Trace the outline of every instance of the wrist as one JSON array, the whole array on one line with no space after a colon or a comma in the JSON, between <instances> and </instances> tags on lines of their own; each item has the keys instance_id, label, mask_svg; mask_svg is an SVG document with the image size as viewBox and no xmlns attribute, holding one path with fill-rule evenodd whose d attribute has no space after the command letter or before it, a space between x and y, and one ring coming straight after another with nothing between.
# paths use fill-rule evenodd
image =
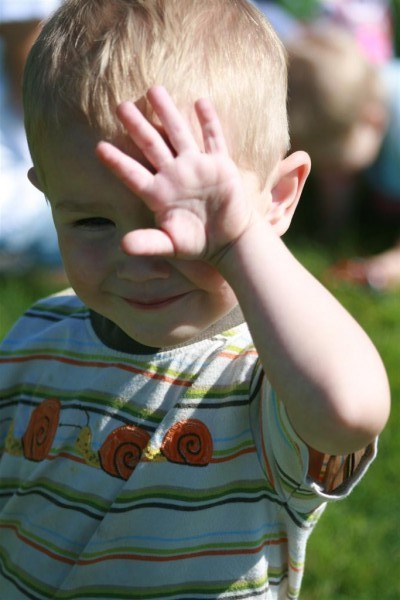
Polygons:
<instances>
[{"instance_id":1,"label":"wrist","mask_svg":"<svg viewBox=\"0 0 400 600\"><path fill-rule=\"evenodd\" d=\"M265 264L266 257L272 257L275 253L274 248L281 247L283 243L274 230L273 226L264 218L259 217L251 222L237 238L222 248L218 253L214 255L210 262L221 274L229 283L239 277L239 281L242 279L243 275L254 269L251 267L258 267L255 262L260 261Z\"/></svg>"}]
</instances>

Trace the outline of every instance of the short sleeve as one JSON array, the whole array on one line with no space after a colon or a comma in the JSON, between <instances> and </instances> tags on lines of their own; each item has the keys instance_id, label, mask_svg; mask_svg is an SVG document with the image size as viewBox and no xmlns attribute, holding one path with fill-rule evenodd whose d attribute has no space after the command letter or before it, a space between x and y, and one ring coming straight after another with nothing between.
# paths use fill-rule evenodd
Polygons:
<instances>
[{"instance_id":1,"label":"short sleeve","mask_svg":"<svg viewBox=\"0 0 400 600\"><path fill-rule=\"evenodd\" d=\"M311 449L297 434L292 426L283 403L277 396L264 375L260 375L257 397L254 398L252 420L258 453L262 467L269 484L275 491L281 501L295 510L303 514L312 512L327 501L339 499L347 496L363 476L376 455L377 442L373 443L363 450L347 456L331 456L322 454Z\"/></svg>"},{"instance_id":2,"label":"short sleeve","mask_svg":"<svg viewBox=\"0 0 400 600\"><path fill-rule=\"evenodd\" d=\"M325 496L329 499L340 498L349 494L353 488L362 477L375 457L377 452L377 439L374 442L363 449L348 455L340 456L336 456L324 454L309 448L309 463L308 476L313 485L321 496Z\"/></svg>"}]
</instances>

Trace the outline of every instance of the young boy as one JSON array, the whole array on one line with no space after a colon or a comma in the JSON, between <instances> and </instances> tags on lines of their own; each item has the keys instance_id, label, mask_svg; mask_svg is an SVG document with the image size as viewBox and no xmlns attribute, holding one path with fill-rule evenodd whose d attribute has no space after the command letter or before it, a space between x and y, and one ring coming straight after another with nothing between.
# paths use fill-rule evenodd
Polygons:
<instances>
[{"instance_id":1,"label":"young boy","mask_svg":"<svg viewBox=\"0 0 400 600\"><path fill-rule=\"evenodd\" d=\"M289 224L311 165L303 151L288 155L285 54L278 39L260 13L245 0L67 0L45 27L28 60L24 86L27 133L34 165L29 176L51 203L65 267L73 289L41 301L27 312L4 341L1 414L2 439L1 586L5 598L112 598L117 599L298 598L307 539L327 500L345 497L373 460L377 436L389 417L389 387L380 358L365 333L325 289L298 263L280 239Z\"/></svg>"}]
</instances>

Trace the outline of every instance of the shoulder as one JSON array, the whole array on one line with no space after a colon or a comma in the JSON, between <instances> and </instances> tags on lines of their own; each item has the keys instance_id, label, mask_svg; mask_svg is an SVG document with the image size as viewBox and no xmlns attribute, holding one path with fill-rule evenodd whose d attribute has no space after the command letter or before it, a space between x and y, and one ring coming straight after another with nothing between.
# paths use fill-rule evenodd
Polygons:
<instances>
[{"instance_id":1,"label":"shoulder","mask_svg":"<svg viewBox=\"0 0 400 600\"><path fill-rule=\"evenodd\" d=\"M84 313L88 313L88 309L76 295L70 287L60 292L39 300L26 311L22 318L33 317L55 320L56 321L74 316L83 315Z\"/></svg>"},{"instance_id":2,"label":"shoulder","mask_svg":"<svg viewBox=\"0 0 400 600\"><path fill-rule=\"evenodd\" d=\"M18 343L18 339L25 345L30 338L46 335L46 331L55 327L63 327L68 326L73 322L89 319L90 314L88 309L79 299L71 289L68 289L51 296L39 300L26 311L15 324L5 338L2 345L6 347L14 343Z\"/></svg>"}]
</instances>

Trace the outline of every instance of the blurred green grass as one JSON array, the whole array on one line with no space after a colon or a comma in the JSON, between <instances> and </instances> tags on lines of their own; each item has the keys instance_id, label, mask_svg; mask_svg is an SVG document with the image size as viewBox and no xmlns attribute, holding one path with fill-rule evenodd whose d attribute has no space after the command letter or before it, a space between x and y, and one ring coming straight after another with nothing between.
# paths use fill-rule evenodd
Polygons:
<instances>
[{"instance_id":1,"label":"blurred green grass","mask_svg":"<svg viewBox=\"0 0 400 600\"><path fill-rule=\"evenodd\" d=\"M380 439L378 457L361 483L346 500L330 505L310 539L308 550L302 596L306 600L396 600L400 598L400 579L398 569L400 565L400 434L400 292L380 293L343 284L337 285L327 284L333 293L366 330L379 350L388 372L392 395L392 410L390 420ZM305 246L294 250L300 260L317 276L321 278L325 268L329 263L329 254L312 247Z\"/></svg>"},{"instance_id":2,"label":"blurred green grass","mask_svg":"<svg viewBox=\"0 0 400 600\"><path fill-rule=\"evenodd\" d=\"M356 318L372 338L382 356L389 374L393 401L391 418L380 440L378 457L363 481L355 490L348 499L331 505L323 516L311 538L308 549L305 578L301 597L305 600L395 600L400 598L400 579L398 571L400 564L400 496L399 492L400 454L400 293L378 293L341 284L327 283L334 294ZM0 337L2 337L19 315L37 299L60 289L61 284L49 283L43 275L34 274L0 278ZM305 239L298 239L288 244L296 255L318 278L322 278L326 268L334 258L331 250Z\"/></svg>"}]
</instances>

